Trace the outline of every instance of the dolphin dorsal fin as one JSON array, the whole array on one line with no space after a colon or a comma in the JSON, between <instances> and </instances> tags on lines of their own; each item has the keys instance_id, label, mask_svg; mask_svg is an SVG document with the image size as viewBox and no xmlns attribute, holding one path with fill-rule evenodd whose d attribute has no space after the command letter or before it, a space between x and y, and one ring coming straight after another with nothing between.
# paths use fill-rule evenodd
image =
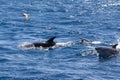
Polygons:
<instances>
[{"instance_id":1,"label":"dolphin dorsal fin","mask_svg":"<svg viewBox=\"0 0 120 80\"><path fill-rule=\"evenodd\" d=\"M114 44L116 45L112 45L112 48L116 49L116 48L118 44Z\"/></svg>"},{"instance_id":2,"label":"dolphin dorsal fin","mask_svg":"<svg viewBox=\"0 0 120 80\"><path fill-rule=\"evenodd\" d=\"M48 40L45 42L53 42L53 40L57 37L53 37Z\"/></svg>"}]
</instances>

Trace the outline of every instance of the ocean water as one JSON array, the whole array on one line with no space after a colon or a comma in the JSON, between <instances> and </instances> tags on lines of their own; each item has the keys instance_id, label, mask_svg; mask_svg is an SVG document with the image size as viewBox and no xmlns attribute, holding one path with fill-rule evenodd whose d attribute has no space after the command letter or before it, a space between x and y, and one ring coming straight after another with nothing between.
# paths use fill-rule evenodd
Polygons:
<instances>
[{"instance_id":1,"label":"ocean water","mask_svg":"<svg viewBox=\"0 0 120 80\"><path fill-rule=\"evenodd\" d=\"M93 54L94 48L97 46L106 46L111 47L109 46L116 43L120 43L120 0L0 0L0 57L0 80L120 80L120 55L117 56L104 61L100 61L97 55ZM51 49L26 49L19 47L26 43L30 43L38 41L44 41L48 40L51 36L56 36L55 42L62 45L62 46ZM81 39L85 38L91 41L94 44L81 44ZM26 22L23 13L29 14L29 18Z\"/></svg>"}]
</instances>

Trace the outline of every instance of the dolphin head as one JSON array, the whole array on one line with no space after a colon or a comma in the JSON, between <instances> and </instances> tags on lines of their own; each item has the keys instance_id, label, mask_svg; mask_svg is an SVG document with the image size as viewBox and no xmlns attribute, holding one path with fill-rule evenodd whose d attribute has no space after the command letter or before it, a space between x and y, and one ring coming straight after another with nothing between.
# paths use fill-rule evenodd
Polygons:
<instances>
[{"instance_id":1,"label":"dolphin head","mask_svg":"<svg viewBox=\"0 0 120 80\"><path fill-rule=\"evenodd\" d=\"M83 38L81 39L81 43L84 43L87 44L92 42L87 39Z\"/></svg>"}]
</instances>

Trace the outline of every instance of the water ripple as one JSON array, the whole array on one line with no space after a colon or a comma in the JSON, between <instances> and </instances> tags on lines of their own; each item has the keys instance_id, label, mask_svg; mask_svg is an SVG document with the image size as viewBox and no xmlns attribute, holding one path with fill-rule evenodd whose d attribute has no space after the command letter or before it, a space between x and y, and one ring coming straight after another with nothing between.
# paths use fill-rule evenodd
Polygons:
<instances>
[{"instance_id":1,"label":"water ripple","mask_svg":"<svg viewBox=\"0 0 120 80\"><path fill-rule=\"evenodd\" d=\"M98 56L94 55L91 51L94 51L95 46L109 46L112 44L119 43L120 27L119 21L120 21L119 15L120 11L120 5L118 0L109 0L111 1L103 0L96 0L98 1L92 0L51 0L29 0L25 1L17 0L0 0L0 28L1 26L0 33L0 80L58 80L56 79L63 80L116 80L120 79L119 75L120 71L119 72L120 60L119 55L104 61L99 61ZM49 50L39 49L29 49L25 50L18 47L21 45L25 42L30 42L30 43L38 41L43 41L47 39L52 36L56 36L55 42L58 44L55 48ZM85 38L93 42L90 44L81 44L81 38ZM21 14L25 13L29 14L29 20L27 21L24 20L24 16Z\"/></svg>"}]
</instances>

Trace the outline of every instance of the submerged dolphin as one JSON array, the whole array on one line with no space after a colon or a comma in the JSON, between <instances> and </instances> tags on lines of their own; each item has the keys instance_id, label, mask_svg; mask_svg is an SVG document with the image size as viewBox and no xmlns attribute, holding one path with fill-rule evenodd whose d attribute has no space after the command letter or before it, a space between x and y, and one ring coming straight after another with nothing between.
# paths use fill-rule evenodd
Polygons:
<instances>
[{"instance_id":1,"label":"submerged dolphin","mask_svg":"<svg viewBox=\"0 0 120 80\"><path fill-rule=\"evenodd\" d=\"M44 48L48 48L54 46L56 43L55 44L54 39L57 37L53 37L48 40L44 42L36 42L29 44L23 46L26 48L35 47L36 48L43 47Z\"/></svg>"},{"instance_id":2,"label":"submerged dolphin","mask_svg":"<svg viewBox=\"0 0 120 80\"><path fill-rule=\"evenodd\" d=\"M81 43L86 44L91 44L92 42L85 38L82 38L81 41Z\"/></svg>"},{"instance_id":3,"label":"submerged dolphin","mask_svg":"<svg viewBox=\"0 0 120 80\"><path fill-rule=\"evenodd\" d=\"M97 41L91 41L85 38L82 38L81 41L82 44L101 44L103 42Z\"/></svg>"},{"instance_id":4,"label":"submerged dolphin","mask_svg":"<svg viewBox=\"0 0 120 80\"><path fill-rule=\"evenodd\" d=\"M111 47L113 48L103 47L96 47L95 49L99 54L99 59L103 59L111 57L117 55L119 53L117 49L116 48L118 44L116 44Z\"/></svg>"}]
</instances>

